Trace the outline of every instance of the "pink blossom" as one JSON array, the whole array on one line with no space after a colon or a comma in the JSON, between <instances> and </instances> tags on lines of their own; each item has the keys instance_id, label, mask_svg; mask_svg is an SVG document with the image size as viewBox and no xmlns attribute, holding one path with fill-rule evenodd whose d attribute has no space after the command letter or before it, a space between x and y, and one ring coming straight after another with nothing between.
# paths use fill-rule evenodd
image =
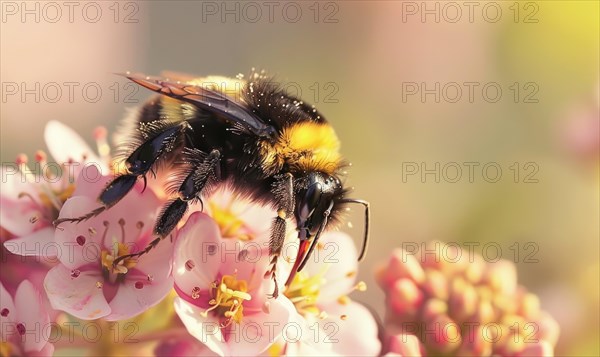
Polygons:
<instances>
[{"instance_id":1,"label":"pink blossom","mask_svg":"<svg viewBox=\"0 0 600 357\"><path fill-rule=\"evenodd\" d=\"M2 188L0 196L0 225L15 238L4 244L11 253L22 255L41 255L47 257L55 257L57 253L54 246L50 244L53 240L54 228L51 223L56 219L63 204L73 193L75 186L73 181L84 170L91 165L96 166L104 173L108 173L107 158L101 159L89 147L81 137L68 127L58 121L49 121L46 126L44 136L49 150L56 163L49 163L46 155L42 150L36 153L33 168L29 166L27 156L23 154L19 155L14 166L2 166L1 170L2 178ZM102 139L98 137L99 147L103 147L100 143Z\"/></svg>"},{"instance_id":2,"label":"pink blossom","mask_svg":"<svg viewBox=\"0 0 600 357\"><path fill-rule=\"evenodd\" d=\"M307 329L306 338L296 343L288 343L286 347L287 353L311 354L311 350L318 355L339 355L378 356L382 346L378 338L378 328L372 313L364 306L352 300L348 295L356 290L363 291L367 288L365 283L356 281L358 271L357 252L352 239L345 233L333 231L323 234L315 251L304 269L298 273L284 293L295 305L297 310L304 318Z\"/></svg>"},{"instance_id":3,"label":"pink blossom","mask_svg":"<svg viewBox=\"0 0 600 357\"><path fill-rule=\"evenodd\" d=\"M280 296L276 299L268 299L268 295L273 291L272 281L263 277L268 268L269 261L264 239L258 237L254 240L224 239L219 225L206 214L196 212L191 215L178 235L173 266L176 290L179 296L175 299L175 310L192 336L208 346L212 351L220 355L256 355L268 348L281 334L287 323L296 312L292 303L285 296Z\"/></svg>"},{"instance_id":4,"label":"pink blossom","mask_svg":"<svg viewBox=\"0 0 600 357\"><path fill-rule=\"evenodd\" d=\"M44 281L45 288L53 308L65 311L81 319L94 319L102 317L107 320L119 320L133 317L159 302L172 288L173 281L170 275L170 263L173 245L170 239L165 239L149 253L137 259L126 259L113 266L113 261L119 256L136 252L146 247L149 242L155 239L152 233L157 214L162 203L150 189L142 193L143 184L139 183L127 196L114 206L95 217L80 223L65 222L56 230L55 241L59 248L60 264L50 270ZM73 196L62 207L60 217L76 217L89 212L99 206L95 199L112 177L93 174L93 167L90 167L89 177L98 177L97 183L86 180L82 174L76 183L77 189Z\"/></svg>"},{"instance_id":5,"label":"pink blossom","mask_svg":"<svg viewBox=\"0 0 600 357\"><path fill-rule=\"evenodd\" d=\"M47 341L50 334L50 319L48 314L43 307L42 298L40 294L28 280L24 280L18 287L14 297L10 295L0 281L0 325L1 330L0 355L5 356L52 356L55 347Z\"/></svg>"},{"instance_id":6,"label":"pink blossom","mask_svg":"<svg viewBox=\"0 0 600 357\"><path fill-rule=\"evenodd\" d=\"M377 338L377 324L367 308L351 300L348 296L353 290L364 290L365 284L356 282L357 266L357 253L351 238L340 232L325 233L309 263L287 289L280 284L280 296L276 299L266 298L274 290L271 281L262 278L268 267L268 243L272 218L277 214L270 208L249 202L236 196L230 190L220 190L205 201L205 210L210 216L197 212L192 214L178 235L174 265L175 287L180 297L176 301L176 310L191 334L221 355L237 354L288 355L378 355L381 345ZM277 270L278 281L285 281L292 266L298 247L292 222ZM271 332L256 341L235 338L251 325L261 326L262 332ZM278 323L273 331L267 331L268 324ZM359 339L354 338L357 333L364 337ZM227 294L217 292L223 288Z\"/></svg>"}]
</instances>

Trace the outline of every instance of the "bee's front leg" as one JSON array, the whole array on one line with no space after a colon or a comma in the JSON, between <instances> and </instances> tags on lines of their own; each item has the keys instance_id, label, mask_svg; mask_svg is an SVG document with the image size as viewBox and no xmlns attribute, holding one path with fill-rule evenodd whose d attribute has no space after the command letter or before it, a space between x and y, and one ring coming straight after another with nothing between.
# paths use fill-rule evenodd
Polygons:
<instances>
[{"instance_id":1,"label":"bee's front leg","mask_svg":"<svg viewBox=\"0 0 600 357\"><path fill-rule=\"evenodd\" d=\"M146 131L138 130L138 135L144 135L148 137L129 155L125 161L127 168L127 172L118 176L107 185L99 195L98 200L101 206L86 214L78 217L60 218L52 223L57 226L64 222L73 222L78 223L96 216L117 203L129 193L137 181L141 176L144 180L144 190L146 186L146 175L154 166L157 161L167 153L171 152L175 148L177 142L181 140L183 134L188 127L187 123L174 125L165 122L160 120L156 120L147 125L151 129L145 128Z\"/></svg>"}]
</instances>

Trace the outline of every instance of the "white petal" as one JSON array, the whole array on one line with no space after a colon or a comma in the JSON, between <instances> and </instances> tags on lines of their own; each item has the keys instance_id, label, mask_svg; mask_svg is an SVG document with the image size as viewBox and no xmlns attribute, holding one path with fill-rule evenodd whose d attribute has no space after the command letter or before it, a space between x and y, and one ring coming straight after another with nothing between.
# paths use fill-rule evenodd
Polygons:
<instances>
[{"instance_id":1,"label":"white petal","mask_svg":"<svg viewBox=\"0 0 600 357\"><path fill-rule=\"evenodd\" d=\"M225 356L227 351L226 347L223 343L223 337L219 326L219 322L211 316L204 317L200 315L204 310L199 308L184 301L183 299L176 297L174 302L175 310L181 320L190 334L213 351L220 356Z\"/></svg>"},{"instance_id":2,"label":"white petal","mask_svg":"<svg viewBox=\"0 0 600 357\"><path fill-rule=\"evenodd\" d=\"M135 316L145 311L160 302L171 290L173 286L173 278L160 278L163 280L156 280L151 284L146 284L140 289L135 287L136 281L131 281L127 280L119 287L115 296L110 302L111 314L105 317L106 321L124 320Z\"/></svg>"},{"instance_id":3,"label":"white petal","mask_svg":"<svg viewBox=\"0 0 600 357\"><path fill-rule=\"evenodd\" d=\"M221 255L221 246L222 242L219 229L216 224L211 218L204 214L199 212L195 212L188 219L186 223L178 233L175 248L173 267L173 275L175 279L175 283L180 290L189 294L195 286L203 289L207 289L217 276L220 267L223 263Z\"/></svg>"},{"instance_id":4,"label":"white petal","mask_svg":"<svg viewBox=\"0 0 600 357\"><path fill-rule=\"evenodd\" d=\"M14 254L28 256L46 257L50 260L54 261L58 253L58 246L54 239L54 227L46 227L24 236L6 241L4 245L8 251Z\"/></svg>"},{"instance_id":5,"label":"white petal","mask_svg":"<svg viewBox=\"0 0 600 357\"><path fill-rule=\"evenodd\" d=\"M104 247L102 245L102 237L106 228L103 224L104 217L100 216L80 223L65 222L60 225L60 229L55 229L55 241L58 247L58 257L62 263L71 269L75 269L87 264L99 262L101 251ZM94 209L100 205L91 198L80 196L67 199L60 212L59 218L72 217L77 217ZM85 244L81 247L77 242L77 236L85 236ZM93 235L89 232L95 232Z\"/></svg>"},{"instance_id":6,"label":"white petal","mask_svg":"<svg viewBox=\"0 0 600 357\"><path fill-rule=\"evenodd\" d=\"M263 352L276 341L281 340L282 335L286 333L295 335L299 333L301 339L305 330L303 325L295 321L295 317L298 315L293 305L287 298L283 297L273 300L268 314L263 312L244 314L242 321L239 325L234 322L230 327L234 331L219 328L219 323L210 313L206 318L201 315L202 309L188 303L178 297L175 300L175 310L191 335L206 345L214 352L222 356L256 356Z\"/></svg>"},{"instance_id":7,"label":"white petal","mask_svg":"<svg viewBox=\"0 0 600 357\"><path fill-rule=\"evenodd\" d=\"M96 282L104 280L98 274L94 274L83 272L76 278L72 278L70 269L61 264L55 267L49 271L44 281L45 289L52 306L55 309L65 311L74 316L81 319L88 320L104 317L109 314L111 310L104 296L102 288L96 287Z\"/></svg>"},{"instance_id":8,"label":"white petal","mask_svg":"<svg viewBox=\"0 0 600 357\"><path fill-rule=\"evenodd\" d=\"M279 298L270 300L269 314L261 312L245 315L239 325L236 325L237 329L230 339L230 343L227 343L229 355L234 356L255 356L266 350L270 346L281 338L288 339L302 339L306 331L305 326L296 319L299 315L294 306L286 297L280 296Z\"/></svg>"},{"instance_id":9,"label":"white petal","mask_svg":"<svg viewBox=\"0 0 600 357\"><path fill-rule=\"evenodd\" d=\"M305 270L310 277L324 272L325 283L321 288L319 298L319 303L324 304L335 301L341 296L350 293L354 287L358 268L356 248L351 238L346 234L342 232L332 231L323 234L320 241L322 244L321 248L316 248L306 266Z\"/></svg>"},{"instance_id":10,"label":"white petal","mask_svg":"<svg viewBox=\"0 0 600 357\"><path fill-rule=\"evenodd\" d=\"M378 356L381 349L381 344L378 338L378 326L371 312L364 306L355 302L352 302L347 305L333 304L325 306L320 306L323 311L326 311L328 318L317 322L320 329L319 339L319 343L324 343L331 344L333 352L337 353L344 356ZM340 317L345 315L344 320Z\"/></svg>"},{"instance_id":11,"label":"white petal","mask_svg":"<svg viewBox=\"0 0 600 357\"><path fill-rule=\"evenodd\" d=\"M101 168L104 173L108 172L106 165L77 133L72 129L59 121L51 120L46 125L44 133L45 142L51 155L57 163L61 164L73 161L80 163L84 162L97 164Z\"/></svg>"}]
</instances>

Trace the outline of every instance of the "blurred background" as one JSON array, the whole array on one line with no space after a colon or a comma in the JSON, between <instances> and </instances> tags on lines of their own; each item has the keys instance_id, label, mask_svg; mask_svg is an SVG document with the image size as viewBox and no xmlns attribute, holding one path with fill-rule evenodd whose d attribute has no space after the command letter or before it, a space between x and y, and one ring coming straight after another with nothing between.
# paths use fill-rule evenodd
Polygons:
<instances>
[{"instance_id":1,"label":"blurred background","mask_svg":"<svg viewBox=\"0 0 600 357\"><path fill-rule=\"evenodd\" d=\"M158 74L166 70L202 75L218 74L229 76L264 68L306 101L314 104L333 123L343 144L342 152L352 164L347 182L355 188L354 196L372 202L372 242L367 260L360 265L360 276L370 287L365 293L355 293L353 297L383 313L383 294L373 280L373 269L386 258L393 246L436 239L461 244L479 242L474 251L495 258L494 250L482 251L487 242L499 247L500 257L517 263L520 283L539 295L544 309L549 311L562 325L556 355L599 355L599 158L599 5L598 1L382 2L230 2L172 1L74 2L72 9L61 3L3 1L1 31L1 161L12 162L21 151L31 156L39 148L45 148L42 131L47 120L59 120L76 129L92 145L92 129L101 124L113 131L127 108L142 104L150 92L135 89L113 73L128 71ZM349 217L354 227L342 227L360 243L363 214L358 210Z\"/></svg>"}]
</instances>

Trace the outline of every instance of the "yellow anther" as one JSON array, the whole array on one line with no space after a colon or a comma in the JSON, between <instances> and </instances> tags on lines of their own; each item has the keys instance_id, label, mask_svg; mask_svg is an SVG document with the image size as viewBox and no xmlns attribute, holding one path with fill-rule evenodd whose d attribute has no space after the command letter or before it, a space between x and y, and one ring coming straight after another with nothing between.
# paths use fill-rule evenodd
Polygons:
<instances>
[{"instance_id":1,"label":"yellow anther","mask_svg":"<svg viewBox=\"0 0 600 357\"><path fill-rule=\"evenodd\" d=\"M251 300L251 295L247 291L248 289L246 280L237 280L236 275L224 275L222 278L220 283L211 284L215 297L210 300L208 304L212 306L201 313L201 316L206 317L209 311L215 311L217 314L226 318L225 323L221 326L226 327L233 322L240 323L243 316L243 302L246 301Z\"/></svg>"}]
</instances>

